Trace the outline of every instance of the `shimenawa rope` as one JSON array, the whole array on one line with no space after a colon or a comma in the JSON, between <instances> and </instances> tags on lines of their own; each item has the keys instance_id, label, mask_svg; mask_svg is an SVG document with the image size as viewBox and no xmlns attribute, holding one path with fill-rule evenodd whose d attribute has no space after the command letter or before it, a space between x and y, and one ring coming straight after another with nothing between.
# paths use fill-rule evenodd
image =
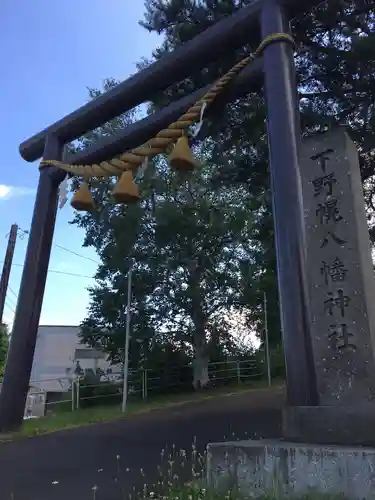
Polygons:
<instances>
[{"instance_id":1,"label":"shimenawa rope","mask_svg":"<svg viewBox=\"0 0 375 500\"><path fill-rule=\"evenodd\" d=\"M294 44L292 36L286 33L274 33L263 39L255 51L236 64L212 86L210 90L181 116L177 121L170 124L168 128L160 131L155 137L150 139L144 144L134 149L124 153L110 160L101 162L100 164L88 165L73 165L54 160L42 161L40 166L54 165L71 174L85 178L119 176L124 170L136 170L143 162L145 157L151 158L158 154L165 152L169 145L175 141L183 135L185 130L200 118L202 105L209 106L216 97L233 78L252 60L261 55L266 46L278 41L288 42Z\"/></svg>"}]
</instances>

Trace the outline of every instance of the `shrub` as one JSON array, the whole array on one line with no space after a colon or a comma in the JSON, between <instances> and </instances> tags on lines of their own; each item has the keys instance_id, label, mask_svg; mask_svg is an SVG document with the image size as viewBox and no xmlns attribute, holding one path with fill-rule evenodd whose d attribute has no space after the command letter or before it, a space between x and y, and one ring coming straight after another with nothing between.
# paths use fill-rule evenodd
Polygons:
<instances>
[{"instance_id":1,"label":"shrub","mask_svg":"<svg viewBox=\"0 0 375 500\"><path fill-rule=\"evenodd\" d=\"M80 408L85 408L95 406L114 405L120 403L122 390L121 385L111 382L100 380L100 374L86 373L84 377L80 380L79 393L79 404Z\"/></svg>"}]
</instances>

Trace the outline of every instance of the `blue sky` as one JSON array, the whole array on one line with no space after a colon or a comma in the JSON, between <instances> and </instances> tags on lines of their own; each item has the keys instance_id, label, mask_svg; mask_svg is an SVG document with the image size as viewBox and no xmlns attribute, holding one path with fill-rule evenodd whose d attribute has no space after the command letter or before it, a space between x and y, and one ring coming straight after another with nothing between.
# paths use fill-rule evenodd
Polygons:
<instances>
[{"instance_id":1,"label":"blue sky","mask_svg":"<svg viewBox=\"0 0 375 500\"><path fill-rule=\"evenodd\" d=\"M21 142L85 103L88 97L86 87L100 88L103 80L108 77L124 80L135 71L135 64L144 56L148 57L159 41L157 36L149 33L138 25L138 21L143 18L143 0L65 0L61 2L42 0L27 2L23 0L7 0L0 5L0 59L2 63L2 76L0 82L0 105L2 122L0 172L0 267L4 258L11 223L16 223L24 230L29 230L30 226L38 177L38 164L24 162L17 151ZM83 319L88 302L86 287L94 281L90 278L95 271L98 258L93 250L82 248L84 232L68 224L74 214L68 203L58 213L54 242L40 323L54 325L76 325ZM19 289L27 241L26 237L17 241L6 304L4 320L10 324L13 320L17 294ZM87 257L81 258L62 249L58 245ZM65 273L80 275L74 276Z\"/></svg>"}]
</instances>

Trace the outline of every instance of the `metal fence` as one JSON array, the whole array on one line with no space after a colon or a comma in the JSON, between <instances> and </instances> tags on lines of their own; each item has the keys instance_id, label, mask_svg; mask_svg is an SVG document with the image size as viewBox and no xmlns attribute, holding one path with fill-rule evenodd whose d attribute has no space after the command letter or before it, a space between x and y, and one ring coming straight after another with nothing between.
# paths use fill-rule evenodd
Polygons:
<instances>
[{"instance_id":1,"label":"metal fence","mask_svg":"<svg viewBox=\"0 0 375 500\"><path fill-rule=\"evenodd\" d=\"M75 403L73 403L73 398L72 391L74 382L71 377L61 377L57 378L52 378L37 380L31 380L29 386L29 390L25 407L25 419L43 416L50 412L55 408L65 411L71 411L75 409Z\"/></svg>"},{"instance_id":2,"label":"metal fence","mask_svg":"<svg viewBox=\"0 0 375 500\"><path fill-rule=\"evenodd\" d=\"M72 411L91 406L101 406L121 403L123 387L123 371L117 367L113 367L109 372L94 376L91 384L90 377L86 376L73 378L64 377L30 381L30 388L25 409L25 418L33 418L52 413ZM164 366L154 370L146 369L130 370L128 374L128 401L147 400L162 395L181 394L193 391L193 370L192 365L178 367ZM267 379L266 362L252 359L223 361L208 364L208 374L210 382L210 387L222 387L226 385L242 384L257 379Z\"/></svg>"},{"instance_id":3,"label":"metal fence","mask_svg":"<svg viewBox=\"0 0 375 500\"><path fill-rule=\"evenodd\" d=\"M128 376L128 398L134 400L138 399L146 400L161 394L177 394L192 391L192 366L184 366L152 370L148 369L130 370ZM83 378L76 379L72 385L72 398L76 409L89 405L90 401L99 400L104 404L107 399L114 402L122 399L122 391L123 377L122 373L114 373L103 376L99 384L85 384ZM254 379L264 377L263 367L259 368L254 360L243 360L239 361L228 361L209 363L208 372L211 387L235 384L241 384Z\"/></svg>"}]
</instances>

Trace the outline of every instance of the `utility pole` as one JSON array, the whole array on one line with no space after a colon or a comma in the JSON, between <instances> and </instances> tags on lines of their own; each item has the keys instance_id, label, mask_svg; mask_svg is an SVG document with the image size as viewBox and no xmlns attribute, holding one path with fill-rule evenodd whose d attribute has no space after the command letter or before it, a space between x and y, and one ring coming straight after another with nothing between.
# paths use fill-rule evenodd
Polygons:
<instances>
[{"instance_id":1,"label":"utility pole","mask_svg":"<svg viewBox=\"0 0 375 500\"><path fill-rule=\"evenodd\" d=\"M4 261L0 284L0 324L2 324L3 315L6 295L7 293L9 280L16 242L18 230L18 224L13 224L10 231L6 253Z\"/></svg>"},{"instance_id":2,"label":"utility pole","mask_svg":"<svg viewBox=\"0 0 375 500\"><path fill-rule=\"evenodd\" d=\"M131 258L128 272L127 289L127 298L126 321L125 339L124 356L123 386L122 405L122 412L126 412L127 405L128 391L128 382L129 360L129 348L130 334L131 314L130 307L131 309L132 293L132 279L133 265L134 261Z\"/></svg>"},{"instance_id":3,"label":"utility pole","mask_svg":"<svg viewBox=\"0 0 375 500\"><path fill-rule=\"evenodd\" d=\"M264 322L265 344L265 354L267 369L267 376L268 384L270 387L272 383L271 378L270 352L269 351L268 319L267 300L267 296L265 292L264 293L263 297L264 305Z\"/></svg>"}]
</instances>

